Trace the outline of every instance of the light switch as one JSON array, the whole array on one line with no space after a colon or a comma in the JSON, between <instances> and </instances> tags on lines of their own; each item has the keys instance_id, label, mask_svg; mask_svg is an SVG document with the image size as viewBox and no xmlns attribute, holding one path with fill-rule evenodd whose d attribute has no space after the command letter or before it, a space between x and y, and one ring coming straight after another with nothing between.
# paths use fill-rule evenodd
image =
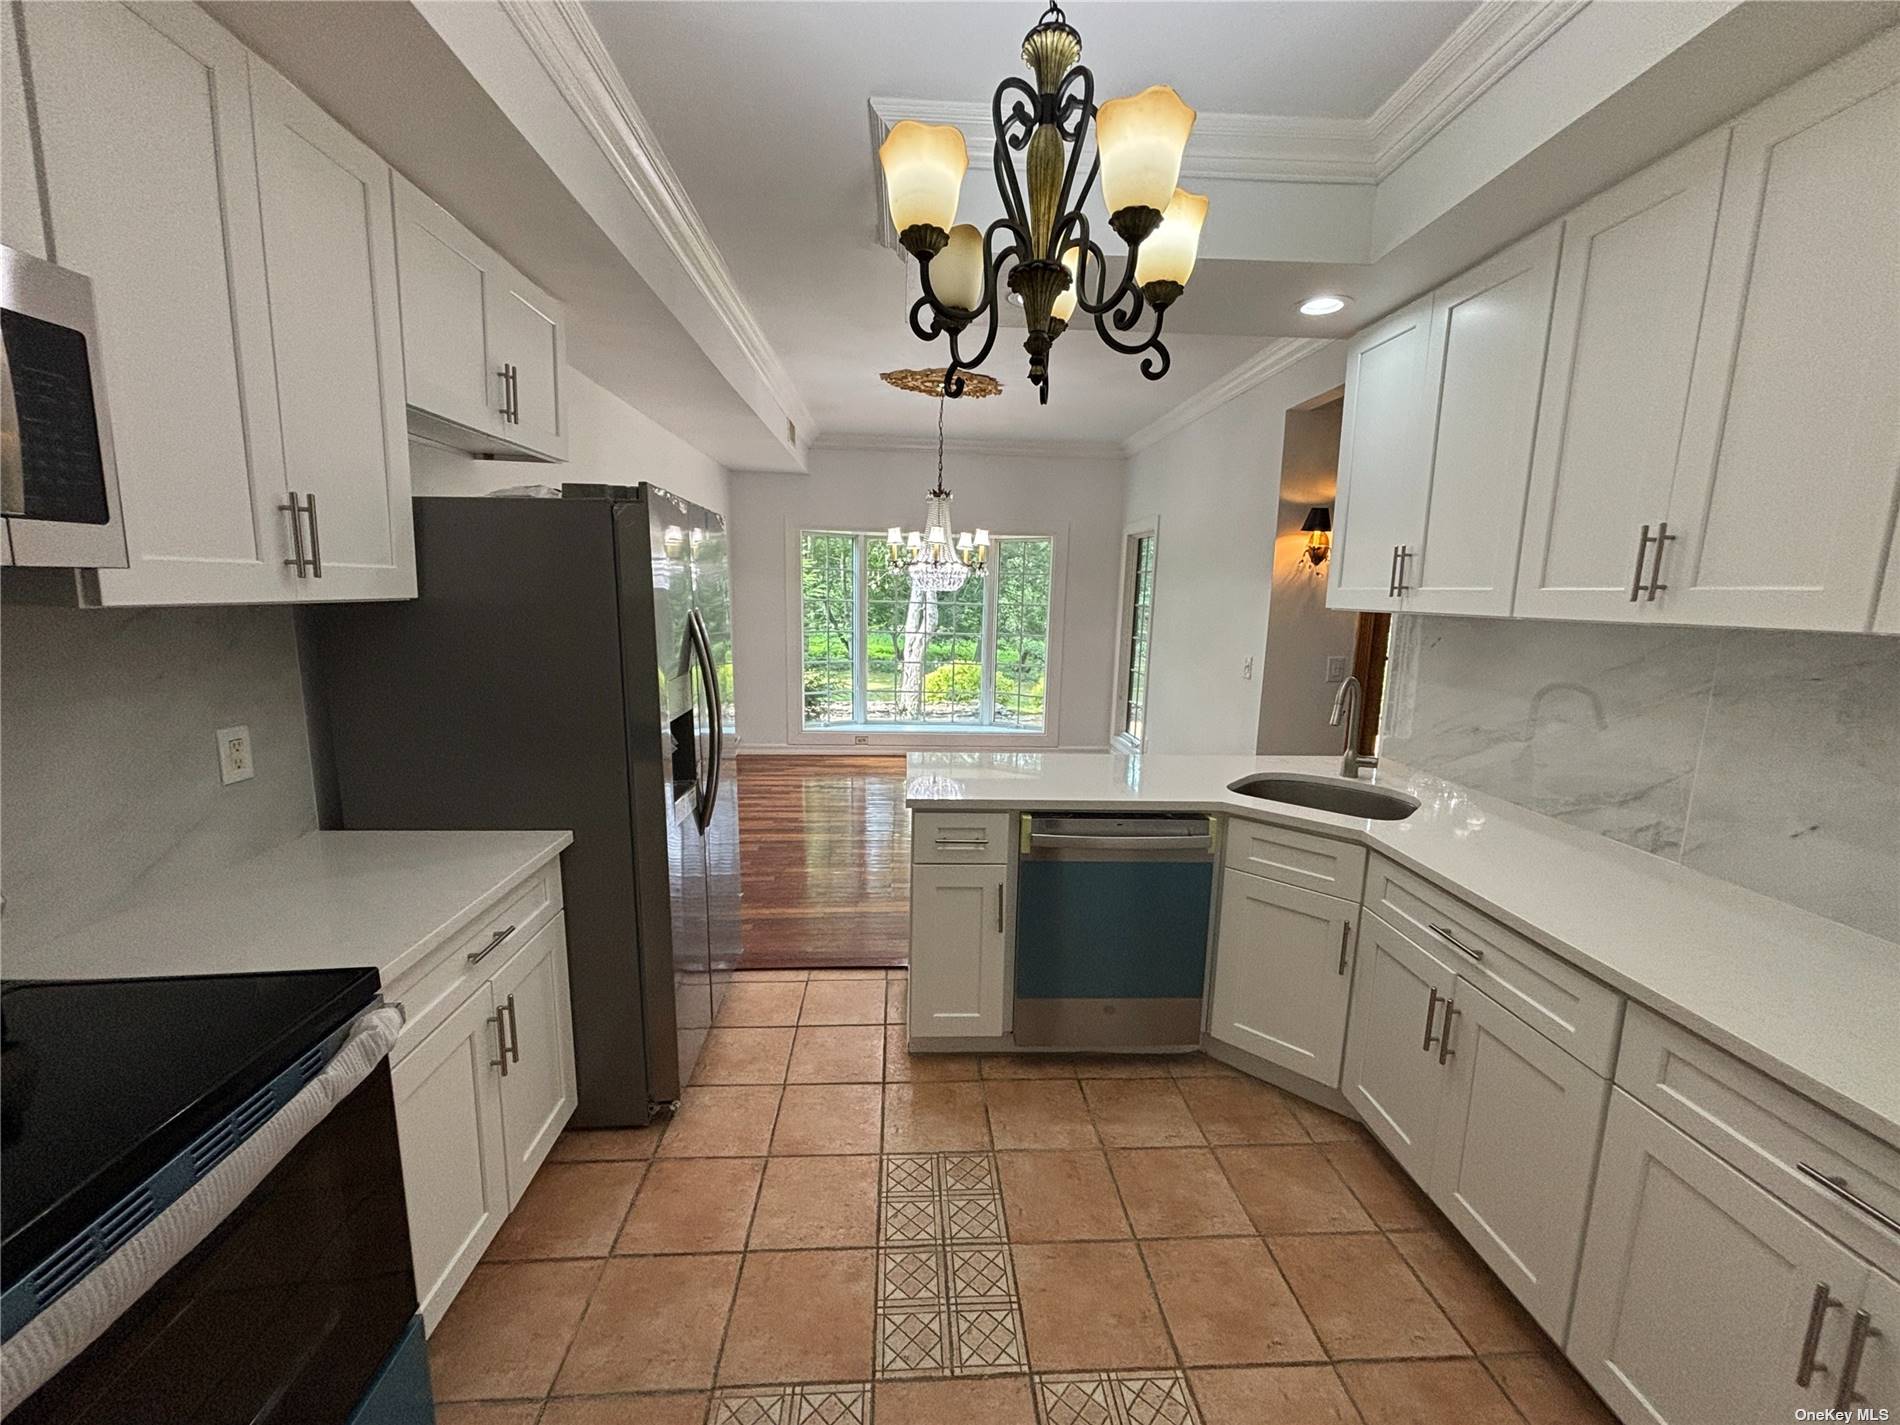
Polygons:
<instances>
[{"instance_id":1,"label":"light switch","mask_svg":"<svg viewBox=\"0 0 1900 1425\"><path fill-rule=\"evenodd\" d=\"M1244 660L1242 667L1242 676L1244 680L1252 681L1254 670L1254 658L1251 656Z\"/></svg>"},{"instance_id":2,"label":"light switch","mask_svg":"<svg viewBox=\"0 0 1900 1425\"><path fill-rule=\"evenodd\" d=\"M1325 681L1329 684L1342 683L1347 674L1347 658L1342 655L1332 655L1327 658L1326 665Z\"/></svg>"},{"instance_id":3,"label":"light switch","mask_svg":"<svg viewBox=\"0 0 1900 1425\"><path fill-rule=\"evenodd\" d=\"M240 725L216 730L222 784L227 785L251 779L255 773L249 730L247 726Z\"/></svg>"}]
</instances>

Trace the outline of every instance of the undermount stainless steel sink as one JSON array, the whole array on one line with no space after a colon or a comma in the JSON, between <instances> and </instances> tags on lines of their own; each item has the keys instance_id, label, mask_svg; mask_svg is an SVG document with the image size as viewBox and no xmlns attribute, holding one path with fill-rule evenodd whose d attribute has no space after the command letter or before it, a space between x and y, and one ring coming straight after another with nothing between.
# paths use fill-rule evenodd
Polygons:
<instances>
[{"instance_id":1,"label":"undermount stainless steel sink","mask_svg":"<svg viewBox=\"0 0 1900 1425\"><path fill-rule=\"evenodd\" d=\"M1421 805L1415 797L1392 789L1349 782L1339 779L1290 773L1263 773L1247 776L1229 784L1229 790L1255 798L1328 811L1347 816L1383 820L1400 820L1408 816Z\"/></svg>"}]
</instances>

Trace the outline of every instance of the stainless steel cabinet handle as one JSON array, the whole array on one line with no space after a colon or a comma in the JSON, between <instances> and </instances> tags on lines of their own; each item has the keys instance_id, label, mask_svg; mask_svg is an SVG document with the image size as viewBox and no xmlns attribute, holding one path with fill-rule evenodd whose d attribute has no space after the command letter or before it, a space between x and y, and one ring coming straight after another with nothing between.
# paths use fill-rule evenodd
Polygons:
<instances>
[{"instance_id":1,"label":"stainless steel cabinet handle","mask_svg":"<svg viewBox=\"0 0 1900 1425\"><path fill-rule=\"evenodd\" d=\"M1871 1326L1871 1314L1864 1309L1855 1313L1842 1369L1840 1382L1834 1405L1835 1410L1844 1412L1863 1399L1856 1390L1857 1380L1866 1343L1870 1336L1880 1336L1880 1332Z\"/></svg>"},{"instance_id":2,"label":"stainless steel cabinet handle","mask_svg":"<svg viewBox=\"0 0 1900 1425\"><path fill-rule=\"evenodd\" d=\"M1032 833L1030 840L1031 849L1061 847L1108 850L1209 850L1213 844L1211 834L1180 836L1109 836L1061 833Z\"/></svg>"},{"instance_id":3,"label":"stainless steel cabinet handle","mask_svg":"<svg viewBox=\"0 0 1900 1425\"><path fill-rule=\"evenodd\" d=\"M1829 1367L1817 1364L1816 1358L1827 1312L1841 1303L1833 1300L1828 1282L1818 1282L1815 1287L1795 1378L1796 1386L1803 1389L1808 1388L1815 1373L1826 1374Z\"/></svg>"},{"instance_id":4,"label":"stainless steel cabinet handle","mask_svg":"<svg viewBox=\"0 0 1900 1425\"><path fill-rule=\"evenodd\" d=\"M290 513L293 538L294 557L284 561L286 567L293 567L300 578L307 576L308 559L301 517L302 506L295 491L289 494L289 502L278 506L279 511Z\"/></svg>"},{"instance_id":5,"label":"stainless steel cabinet handle","mask_svg":"<svg viewBox=\"0 0 1900 1425\"><path fill-rule=\"evenodd\" d=\"M499 372L502 394L502 401L498 412L506 423L519 424L517 374L514 364L504 363Z\"/></svg>"},{"instance_id":6,"label":"stainless steel cabinet handle","mask_svg":"<svg viewBox=\"0 0 1900 1425\"><path fill-rule=\"evenodd\" d=\"M1430 989L1422 1048L1426 1052L1430 1052L1434 1045L1433 1027L1440 996L1434 987Z\"/></svg>"},{"instance_id":7,"label":"stainless steel cabinet handle","mask_svg":"<svg viewBox=\"0 0 1900 1425\"><path fill-rule=\"evenodd\" d=\"M319 579L323 577L323 570L320 546L320 533L315 493L305 496L304 509L309 522L309 539L311 570L312 576Z\"/></svg>"},{"instance_id":8,"label":"stainless steel cabinet handle","mask_svg":"<svg viewBox=\"0 0 1900 1425\"><path fill-rule=\"evenodd\" d=\"M490 939L482 949L467 956L467 963L471 965L479 963L493 953L506 939L513 934L517 927L512 924L504 928L493 932Z\"/></svg>"},{"instance_id":9,"label":"stainless steel cabinet handle","mask_svg":"<svg viewBox=\"0 0 1900 1425\"><path fill-rule=\"evenodd\" d=\"M496 1030L498 1058L490 1061L490 1067L498 1067L503 1078L507 1078L509 1071L509 1052L508 1037L502 1010L498 1009L496 1014L488 1018L487 1022L494 1025Z\"/></svg>"},{"instance_id":10,"label":"stainless steel cabinet handle","mask_svg":"<svg viewBox=\"0 0 1900 1425\"><path fill-rule=\"evenodd\" d=\"M1336 973L1343 977L1346 973L1349 943L1352 929L1350 920L1342 923L1339 955Z\"/></svg>"},{"instance_id":11,"label":"stainless steel cabinet handle","mask_svg":"<svg viewBox=\"0 0 1900 1425\"><path fill-rule=\"evenodd\" d=\"M1893 1233L1900 1235L1900 1222L1854 1193L1843 1178L1826 1173L1805 1161L1797 1161L1797 1169L1801 1174Z\"/></svg>"},{"instance_id":12,"label":"stainless steel cabinet handle","mask_svg":"<svg viewBox=\"0 0 1900 1425\"><path fill-rule=\"evenodd\" d=\"M1397 550L1395 579L1393 591L1393 597L1403 597L1407 591L1406 574L1406 563L1412 556L1408 546L1400 545Z\"/></svg>"},{"instance_id":13,"label":"stainless steel cabinet handle","mask_svg":"<svg viewBox=\"0 0 1900 1425\"><path fill-rule=\"evenodd\" d=\"M954 839L938 838L933 843L936 849L942 850L961 849L987 849L989 843L987 838L968 839Z\"/></svg>"},{"instance_id":14,"label":"stainless steel cabinet handle","mask_svg":"<svg viewBox=\"0 0 1900 1425\"><path fill-rule=\"evenodd\" d=\"M1484 957L1482 950L1476 950L1464 944L1445 928L1432 923L1429 927L1433 933L1439 936L1455 948L1475 961L1482 961Z\"/></svg>"},{"instance_id":15,"label":"stainless steel cabinet handle","mask_svg":"<svg viewBox=\"0 0 1900 1425\"><path fill-rule=\"evenodd\" d=\"M1657 533L1654 539L1649 583L1645 601L1654 601L1659 593L1670 587L1660 581L1660 568L1666 544L1675 540L1677 536L1668 533L1668 525L1666 521L1657 525Z\"/></svg>"},{"instance_id":16,"label":"stainless steel cabinet handle","mask_svg":"<svg viewBox=\"0 0 1900 1425\"><path fill-rule=\"evenodd\" d=\"M1451 1035L1453 1019L1460 1013L1451 999L1447 999L1445 1016L1439 1035L1439 1049L1437 1059L1439 1065L1444 1066L1455 1053L1451 1046Z\"/></svg>"},{"instance_id":17,"label":"stainless steel cabinet handle","mask_svg":"<svg viewBox=\"0 0 1900 1425\"><path fill-rule=\"evenodd\" d=\"M1395 544L1392 548L1392 552L1389 567L1388 590L1388 597L1396 597L1398 589L1398 566L1400 546Z\"/></svg>"},{"instance_id":18,"label":"stainless steel cabinet handle","mask_svg":"<svg viewBox=\"0 0 1900 1425\"><path fill-rule=\"evenodd\" d=\"M1649 546L1652 541L1650 524L1644 524L1641 528L1638 551L1632 583L1628 598L1630 602L1637 602L1643 591L1643 567Z\"/></svg>"},{"instance_id":19,"label":"stainless steel cabinet handle","mask_svg":"<svg viewBox=\"0 0 1900 1425\"><path fill-rule=\"evenodd\" d=\"M511 1061L518 1064L520 1060L520 1040L517 1009L514 995L510 994L506 999L505 1006L509 1029L507 1052Z\"/></svg>"},{"instance_id":20,"label":"stainless steel cabinet handle","mask_svg":"<svg viewBox=\"0 0 1900 1425\"><path fill-rule=\"evenodd\" d=\"M999 934L1004 932L1004 896L1005 888L1003 883L999 883L998 892L996 918L996 929Z\"/></svg>"}]
</instances>

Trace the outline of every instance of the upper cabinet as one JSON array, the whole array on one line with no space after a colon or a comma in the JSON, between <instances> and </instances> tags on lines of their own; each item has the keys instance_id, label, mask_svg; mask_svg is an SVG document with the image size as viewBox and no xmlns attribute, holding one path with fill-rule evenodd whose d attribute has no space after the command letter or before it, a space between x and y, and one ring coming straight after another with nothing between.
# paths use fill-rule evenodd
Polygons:
<instances>
[{"instance_id":1,"label":"upper cabinet","mask_svg":"<svg viewBox=\"0 0 1900 1425\"><path fill-rule=\"evenodd\" d=\"M1348 349L1332 558L1328 565L1328 606L1375 610L1399 608L1403 566L1417 540L1423 501L1427 343L1432 303L1426 298L1358 334ZM1341 538L1341 531L1350 529L1352 538Z\"/></svg>"},{"instance_id":2,"label":"upper cabinet","mask_svg":"<svg viewBox=\"0 0 1900 1425\"><path fill-rule=\"evenodd\" d=\"M565 410L565 313L559 305L405 178L393 178L409 427L430 439L479 454L564 461L567 449Z\"/></svg>"}]
</instances>

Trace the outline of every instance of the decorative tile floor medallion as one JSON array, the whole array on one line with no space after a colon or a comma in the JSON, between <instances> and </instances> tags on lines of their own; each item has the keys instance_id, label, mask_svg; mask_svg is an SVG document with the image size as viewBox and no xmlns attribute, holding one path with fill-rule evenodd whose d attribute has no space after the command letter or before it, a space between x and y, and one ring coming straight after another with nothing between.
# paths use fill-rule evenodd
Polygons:
<instances>
[{"instance_id":1,"label":"decorative tile floor medallion","mask_svg":"<svg viewBox=\"0 0 1900 1425\"><path fill-rule=\"evenodd\" d=\"M990 1154L940 1153L886 1156L881 1171L875 1374L880 1378L1006 1374L1026 1370L1021 1310L1006 1233L996 1163Z\"/></svg>"},{"instance_id":2,"label":"decorative tile floor medallion","mask_svg":"<svg viewBox=\"0 0 1900 1425\"><path fill-rule=\"evenodd\" d=\"M1202 1425L1181 1371L1132 1371L1126 1372L1055 1374L1035 1376L1035 1390L1041 1418L1049 1425Z\"/></svg>"},{"instance_id":3,"label":"decorative tile floor medallion","mask_svg":"<svg viewBox=\"0 0 1900 1425\"><path fill-rule=\"evenodd\" d=\"M871 1387L861 1384L838 1384L729 1389L716 1393L708 1425L867 1425L871 1417Z\"/></svg>"}]
</instances>

